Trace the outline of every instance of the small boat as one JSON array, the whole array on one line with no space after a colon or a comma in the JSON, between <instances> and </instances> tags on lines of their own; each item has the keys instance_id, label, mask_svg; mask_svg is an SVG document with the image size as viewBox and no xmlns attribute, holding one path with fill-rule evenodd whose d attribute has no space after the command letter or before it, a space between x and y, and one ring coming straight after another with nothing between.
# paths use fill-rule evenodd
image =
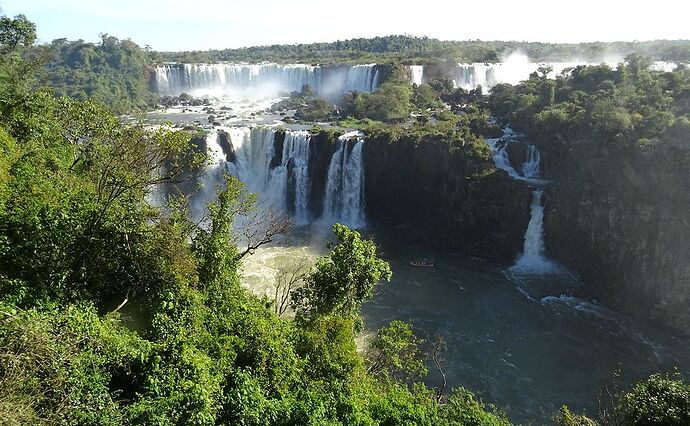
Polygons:
<instances>
[{"instance_id":1,"label":"small boat","mask_svg":"<svg viewBox=\"0 0 690 426\"><path fill-rule=\"evenodd\" d=\"M418 259L420 260L409 261L410 265L416 267L434 267L435 265L435 260L433 259Z\"/></svg>"}]
</instances>

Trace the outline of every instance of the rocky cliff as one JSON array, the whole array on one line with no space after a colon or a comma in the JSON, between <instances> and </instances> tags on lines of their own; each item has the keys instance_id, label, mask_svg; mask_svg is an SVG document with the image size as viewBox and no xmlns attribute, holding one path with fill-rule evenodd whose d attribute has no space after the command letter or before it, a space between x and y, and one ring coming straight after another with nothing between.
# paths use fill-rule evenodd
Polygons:
<instances>
[{"instance_id":1,"label":"rocky cliff","mask_svg":"<svg viewBox=\"0 0 690 426\"><path fill-rule=\"evenodd\" d=\"M607 304L639 317L655 320L686 334L690 333L690 157L686 151L660 142L646 146L614 147L584 142L575 147L556 141L542 146L544 168L549 176L555 180L546 200L545 231L548 254L579 273L595 297Z\"/></svg>"},{"instance_id":2,"label":"rocky cliff","mask_svg":"<svg viewBox=\"0 0 690 426\"><path fill-rule=\"evenodd\" d=\"M477 147L471 144L463 146L451 146L447 140L420 140L403 135L398 139L369 137L365 146L366 204L368 218L375 222L386 222L414 240L440 247L510 263L522 247L524 231L529 220L529 192L525 186L509 178L505 172L496 169L487 155L476 155Z\"/></svg>"}]
</instances>

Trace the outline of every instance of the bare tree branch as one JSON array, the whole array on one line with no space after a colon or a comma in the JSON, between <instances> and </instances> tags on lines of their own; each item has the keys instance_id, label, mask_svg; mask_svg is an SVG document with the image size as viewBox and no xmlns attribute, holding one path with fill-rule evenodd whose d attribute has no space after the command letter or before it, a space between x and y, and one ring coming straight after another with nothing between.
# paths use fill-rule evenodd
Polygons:
<instances>
[{"instance_id":1,"label":"bare tree branch","mask_svg":"<svg viewBox=\"0 0 690 426\"><path fill-rule=\"evenodd\" d=\"M429 341L431 350L430 354L434 365L441 376L442 380L440 388L438 388L436 396L436 402L440 404L444 397L444 392L447 385L447 378L444 370L445 360L442 355L447 349L447 342L440 334L436 333Z\"/></svg>"},{"instance_id":2,"label":"bare tree branch","mask_svg":"<svg viewBox=\"0 0 690 426\"><path fill-rule=\"evenodd\" d=\"M238 233L246 247L238 254L236 259L239 260L248 254L252 254L260 247L273 241L273 238L277 235L286 233L292 226L290 219L273 208L269 207L256 210L245 216Z\"/></svg>"},{"instance_id":3,"label":"bare tree branch","mask_svg":"<svg viewBox=\"0 0 690 426\"><path fill-rule=\"evenodd\" d=\"M112 313L116 313L117 312L125 306L128 301L128 298L125 298L112 312Z\"/></svg>"},{"instance_id":4,"label":"bare tree branch","mask_svg":"<svg viewBox=\"0 0 690 426\"><path fill-rule=\"evenodd\" d=\"M310 262L305 258L299 258L299 259L286 262L278 265L278 270L276 278L274 297L275 302L274 311L278 316L282 316L290 306L291 298L291 293L295 290L299 288L304 284L304 280L311 268Z\"/></svg>"}]
</instances>

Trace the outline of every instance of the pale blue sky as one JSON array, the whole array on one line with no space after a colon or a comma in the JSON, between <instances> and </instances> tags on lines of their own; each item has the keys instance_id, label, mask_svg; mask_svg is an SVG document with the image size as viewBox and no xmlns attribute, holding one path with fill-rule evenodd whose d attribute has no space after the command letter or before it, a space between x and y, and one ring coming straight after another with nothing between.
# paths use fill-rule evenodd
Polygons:
<instances>
[{"instance_id":1,"label":"pale blue sky","mask_svg":"<svg viewBox=\"0 0 690 426\"><path fill-rule=\"evenodd\" d=\"M677 0L629 1L594 0L544 1L495 0L487 1L447 0L389 1L363 0L255 0L251 1L211 0L0 0L0 7L4 14L12 16L22 12L38 25L39 40L43 42L62 37L95 41L101 31L122 38L130 38L142 46L147 44L158 50L200 50L258 45L322 41L393 34L424 35L444 39L520 40L562 42L666 39L690 39L690 27L687 23L690 2Z\"/></svg>"}]
</instances>

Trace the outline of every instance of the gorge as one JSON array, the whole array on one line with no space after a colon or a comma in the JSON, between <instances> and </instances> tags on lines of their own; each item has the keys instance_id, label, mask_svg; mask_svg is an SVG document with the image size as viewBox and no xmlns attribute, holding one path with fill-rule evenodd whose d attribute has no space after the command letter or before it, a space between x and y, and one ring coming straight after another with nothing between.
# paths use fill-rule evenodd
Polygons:
<instances>
[{"instance_id":1,"label":"gorge","mask_svg":"<svg viewBox=\"0 0 690 426\"><path fill-rule=\"evenodd\" d=\"M491 165L472 149L448 150L444 143L424 142L405 136L349 133L347 128L318 133L299 125L235 124L231 121L209 132L207 143L212 152L222 153L222 169L246 182L249 189L262 194L262 199L292 217L297 225L344 223L361 229L368 221L410 231L411 240L508 263L517 258L514 271L547 270L561 268L543 254L555 253L563 261L563 248L571 237L552 237L564 231L550 229L556 219L543 204L562 199L561 189L567 175L552 173L556 166L542 163L540 150L535 143L526 143L508 127L500 138L487 137L486 142L493 152L492 161L496 168L506 173L508 178L491 171ZM299 91L303 85L311 85L323 95L353 91L372 92L390 71L379 65L333 65L323 66L264 64L170 64L156 67L155 85L162 94L178 94L187 89L208 95L213 94L231 97L262 94L275 97L287 91ZM554 74L582 63L535 63L519 57L502 64L461 64L449 72L458 88L467 89L515 83L526 78L539 67L548 67ZM410 82L418 85L441 69L436 66L408 66ZM567 262L577 274L595 270L599 267L583 267L570 253ZM675 64L656 62L650 69L668 72L675 68ZM682 309L671 323L675 327L682 323ZM218 169L215 176L210 182L219 182ZM198 203L203 206L209 198L201 198ZM687 302L674 296L682 307ZM557 154L547 147L551 159ZM549 179L541 177L545 169ZM443 238L436 236L440 228Z\"/></svg>"},{"instance_id":2,"label":"gorge","mask_svg":"<svg viewBox=\"0 0 690 426\"><path fill-rule=\"evenodd\" d=\"M596 408L589 394L618 367L622 368L624 381L631 381L651 370L690 364L682 348L685 342L645 321L637 322L594 301L577 268L570 271L549 257L563 248L550 229L555 216L548 210L558 199L561 175L552 174L552 164L544 162L553 152L543 153L538 143L506 126L498 135L470 144L449 145L447 139L419 139L413 132L400 134L353 131L339 128L314 130L285 125L221 126L209 131L206 143L220 167L241 179L265 201L291 216L298 229L275 246L260 250L244 264L246 288L270 298L274 290L271 284L285 259L312 259L325 253L311 242L322 237L329 225L339 222L374 233L394 271L393 282L362 308L365 321L372 330L398 318L413 323L425 334L440 333L449 340L447 376L450 386L469 384L490 401L500 401L515 421L546 419L564 400L575 409L593 412ZM409 260L432 255L438 264L432 273L409 267ZM211 166L206 172L216 184L219 180L218 169ZM548 393L523 392L535 382ZM579 361L575 367L568 361L573 353ZM194 201L204 207L209 198ZM563 381L570 383L568 390L561 389ZM586 340L588 350L583 352L581 345ZM432 374L426 382L436 385Z\"/></svg>"}]
</instances>

